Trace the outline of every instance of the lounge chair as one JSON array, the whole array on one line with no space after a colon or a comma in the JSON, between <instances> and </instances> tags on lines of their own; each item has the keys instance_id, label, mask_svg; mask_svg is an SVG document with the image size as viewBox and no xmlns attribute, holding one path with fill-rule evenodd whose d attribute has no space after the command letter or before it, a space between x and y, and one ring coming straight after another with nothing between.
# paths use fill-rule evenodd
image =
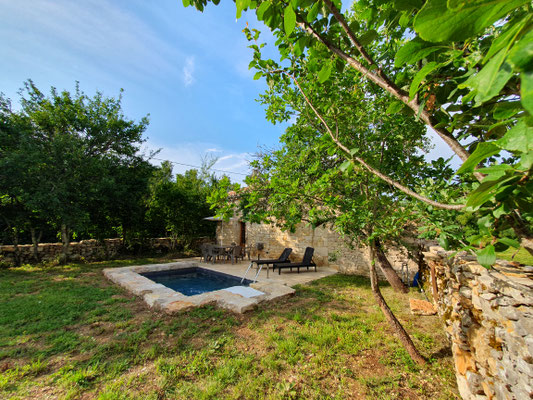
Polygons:
<instances>
[{"instance_id":1,"label":"lounge chair","mask_svg":"<svg viewBox=\"0 0 533 400\"><path fill-rule=\"evenodd\" d=\"M292 248L285 248L278 259L274 259L252 260L252 263L256 263L257 265L258 266L264 264L262 265L267 265L272 264L274 270L278 263L290 263L290 261L288 258L292 251Z\"/></svg>"},{"instance_id":2,"label":"lounge chair","mask_svg":"<svg viewBox=\"0 0 533 400\"><path fill-rule=\"evenodd\" d=\"M259 274L263 266L263 265L267 265L267 278L268 276L268 265L271 264L275 266L279 263L290 263L290 260L288 258L292 251L292 248L285 248L278 259L274 259L252 260L241 281L241 283L244 282L245 278L249 271L252 267L255 262L257 271L253 282L256 282Z\"/></svg>"},{"instance_id":3,"label":"lounge chair","mask_svg":"<svg viewBox=\"0 0 533 400\"><path fill-rule=\"evenodd\" d=\"M302 262L298 263L277 263L274 268L278 268L278 274L281 274L281 269L286 268L290 268L291 273L293 268L297 268L299 274L299 269L305 267L309 270L309 267L314 267L316 273L316 264L312 260L313 254L315 249L311 247L306 247Z\"/></svg>"}]
</instances>

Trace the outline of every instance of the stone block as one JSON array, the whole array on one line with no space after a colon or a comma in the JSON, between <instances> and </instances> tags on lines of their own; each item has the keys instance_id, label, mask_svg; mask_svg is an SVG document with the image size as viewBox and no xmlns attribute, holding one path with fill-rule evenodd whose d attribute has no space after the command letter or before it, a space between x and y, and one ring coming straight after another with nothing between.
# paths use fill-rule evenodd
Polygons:
<instances>
[{"instance_id":1,"label":"stone block","mask_svg":"<svg viewBox=\"0 0 533 400\"><path fill-rule=\"evenodd\" d=\"M155 288L149 292L145 293L143 296L144 301L151 307L156 308L161 308L162 305L168 302L170 298L174 298L176 300L180 300L183 298L180 296L175 296L177 293L173 290L166 287L162 285L158 285L161 286Z\"/></svg>"},{"instance_id":2,"label":"stone block","mask_svg":"<svg viewBox=\"0 0 533 400\"><path fill-rule=\"evenodd\" d=\"M257 282L250 285L250 287L265 293L265 295L259 296L256 298L260 301L269 301L275 299L279 299L292 296L295 293L295 289L284 285L272 283L264 282Z\"/></svg>"},{"instance_id":3,"label":"stone block","mask_svg":"<svg viewBox=\"0 0 533 400\"><path fill-rule=\"evenodd\" d=\"M436 314L436 310L433 305L429 302L428 301L410 298L409 301L411 312L416 315L434 315Z\"/></svg>"},{"instance_id":4,"label":"stone block","mask_svg":"<svg viewBox=\"0 0 533 400\"><path fill-rule=\"evenodd\" d=\"M455 364L457 372L461 375L465 376L467 370L476 371L475 363L471 352L463 350L454 343L452 346L452 351L454 355ZM466 377L465 380L466 383Z\"/></svg>"},{"instance_id":5,"label":"stone block","mask_svg":"<svg viewBox=\"0 0 533 400\"><path fill-rule=\"evenodd\" d=\"M456 378L458 389L460 394L463 399L471 399L473 395L469 388L468 383L465 376L461 374L456 374Z\"/></svg>"},{"instance_id":6,"label":"stone block","mask_svg":"<svg viewBox=\"0 0 533 400\"><path fill-rule=\"evenodd\" d=\"M237 313L243 313L254 309L257 307L258 301L256 298L247 298L237 295L233 296L223 296L223 298L218 301L218 305L222 307L230 310Z\"/></svg>"},{"instance_id":7,"label":"stone block","mask_svg":"<svg viewBox=\"0 0 533 400\"><path fill-rule=\"evenodd\" d=\"M482 386L481 383L483 379L480 375L475 373L471 371L466 371L466 379L469 389L470 392L474 394L479 395L484 394L484 391Z\"/></svg>"},{"instance_id":8,"label":"stone block","mask_svg":"<svg viewBox=\"0 0 533 400\"><path fill-rule=\"evenodd\" d=\"M197 305L191 302L187 301L183 301L179 300L180 301L175 301L168 304L164 307L164 311L168 313L173 313L188 310L197 306Z\"/></svg>"}]
</instances>

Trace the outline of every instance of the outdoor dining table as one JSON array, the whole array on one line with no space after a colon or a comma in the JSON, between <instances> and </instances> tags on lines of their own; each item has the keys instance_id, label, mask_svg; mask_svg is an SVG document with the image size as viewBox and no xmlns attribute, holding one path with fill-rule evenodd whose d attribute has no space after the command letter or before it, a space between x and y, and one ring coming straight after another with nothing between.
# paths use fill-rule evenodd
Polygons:
<instances>
[{"instance_id":1,"label":"outdoor dining table","mask_svg":"<svg viewBox=\"0 0 533 400\"><path fill-rule=\"evenodd\" d=\"M221 255L225 256L232 253L234 248L237 246L235 245L226 245L222 244L220 245L213 245L213 248L221 250Z\"/></svg>"}]
</instances>

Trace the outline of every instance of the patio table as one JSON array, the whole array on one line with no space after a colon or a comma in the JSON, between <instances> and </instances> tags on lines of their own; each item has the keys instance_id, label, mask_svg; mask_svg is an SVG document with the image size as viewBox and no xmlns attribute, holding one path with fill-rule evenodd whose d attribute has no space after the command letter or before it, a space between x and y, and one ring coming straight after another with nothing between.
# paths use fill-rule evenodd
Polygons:
<instances>
[{"instance_id":1,"label":"patio table","mask_svg":"<svg viewBox=\"0 0 533 400\"><path fill-rule=\"evenodd\" d=\"M221 250L221 255L225 256L231 253L236 246L237 245L225 245L221 244L223 245L213 245L213 248Z\"/></svg>"}]
</instances>

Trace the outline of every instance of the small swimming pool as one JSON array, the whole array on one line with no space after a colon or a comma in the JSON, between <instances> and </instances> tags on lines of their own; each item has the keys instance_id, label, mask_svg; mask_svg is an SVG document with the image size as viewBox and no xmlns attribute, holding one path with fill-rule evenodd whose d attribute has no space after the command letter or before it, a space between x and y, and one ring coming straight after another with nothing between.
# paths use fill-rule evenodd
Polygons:
<instances>
[{"instance_id":1,"label":"small swimming pool","mask_svg":"<svg viewBox=\"0 0 533 400\"><path fill-rule=\"evenodd\" d=\"M213 305L238 313L242 313L255 309L259 303L272 301L294 295L295 289L280 283L260 281L253 283L247 279L241 284L240 272L232 275L206 267L200 267L195 261L177 261L169 263L142 265L104 269L103 273L108 279L124 288L131 293L141 297L150 308L163 311L170 314L181 313L192 308ZM210 275L205 280L205 274Z\"/></svg>"},{"instance_id":2,"label":"small swimming pool","mask_svg":"<svg viewBox=\"0 0 533 400\"><path fill-rule=\"evenodd\" d=\"M204 293L228 288L236 286L248 286L252 282L246 279L241 284L241 278L219 272L198 267L191 268L153 272L142 273L141 275L155 282L163 285L187 296L192 296Z\"/></svg>"}]
</instances>

